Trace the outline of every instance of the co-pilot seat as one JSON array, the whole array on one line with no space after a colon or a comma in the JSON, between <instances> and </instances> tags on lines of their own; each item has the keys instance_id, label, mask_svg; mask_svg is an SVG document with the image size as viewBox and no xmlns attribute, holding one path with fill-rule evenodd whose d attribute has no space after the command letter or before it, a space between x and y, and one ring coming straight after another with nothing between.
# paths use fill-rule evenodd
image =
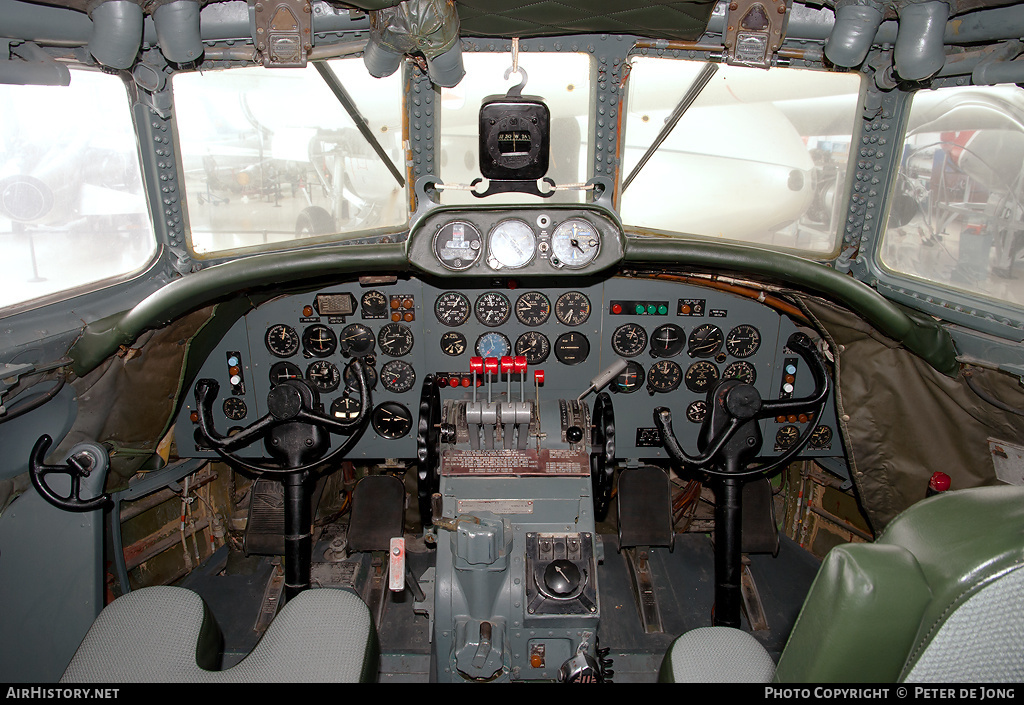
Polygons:
<instances>
[{"instance_id":1,"label":"co-pilot seat","mask_svg":"<svg viewBox=\"0 0 1024 705\"><path fill-rule=\"evenodd\" d=\"M1024 500L1024 487L1001 486L960 490L929 498L912 506L895 519L873 544L848 544L834 548L822 564L776 668L762 645L746 632L726 627L700 628L679 636L671 645L661 666L660 681L686 682L1024 682Z\"/></svg>"}]
</instances>

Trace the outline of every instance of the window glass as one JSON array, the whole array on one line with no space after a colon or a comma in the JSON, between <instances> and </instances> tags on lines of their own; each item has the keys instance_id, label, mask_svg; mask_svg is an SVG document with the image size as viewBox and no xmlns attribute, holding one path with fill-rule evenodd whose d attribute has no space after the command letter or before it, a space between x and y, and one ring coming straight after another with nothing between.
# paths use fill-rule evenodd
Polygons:
<instances>
[{"instance_id":1,"label":"window glass","mask_svg":"<svg viewBox=\"0 0 1024 705\"><path fill-rule=\"evenodd\" d=\"M892 271L1017 305L1024 305L1024 267L1018 262L1024 254L1024 90L1016 86L958 87L918 92L913 99L899 174L896 180L880 254L881 264Z\"/></svg>"},{"instance_id":2,"label":"window glass","mask_svg":"<svg viewBox=\"0 0 1024 705\"><path fill-rule=\"evenodd\" d=\"M315 66L300 69L267 70L259 67L179 74L172 81L188 211L191 247L198 255L248 249L279 249L282 243L324 241L343 234L404 227L408 217L407 194ZM405 160L402 151L402 80L400 72L381 80L368 75L361 58L326 61L386 156L405 179Z\"/></svg>"},{"instance_id":3,"label":"window glass","mask_svg":"<svg viewBox=\"0 0 1024 705\"><path fill-rule=\"evenodd\" d=\"M0 232L4 237L5 273L0 279L0 312L33 301L43 302L136 272L152 259L157 249L141 175L138 148L125 86L117 76L78 70L72 72L70 86L0 85Z\"/></svg>"},{"instance_id":4,"label":"window glass","mask_svg":"<svg viewBox=\"0 0 1024 705\"><path fill-rule=\"evenodd\" d=\"M836 252L842 218L840 210L861 79L857 75L782 68L767 70L716 64L717 69L699 95L621 196L620 210L624 223L642 230L729 239L826 256ZM628 82L628 102L621 174L626 180L705 66L701 63L639 56L633 60Z\"/></svg>"}]
</instances>

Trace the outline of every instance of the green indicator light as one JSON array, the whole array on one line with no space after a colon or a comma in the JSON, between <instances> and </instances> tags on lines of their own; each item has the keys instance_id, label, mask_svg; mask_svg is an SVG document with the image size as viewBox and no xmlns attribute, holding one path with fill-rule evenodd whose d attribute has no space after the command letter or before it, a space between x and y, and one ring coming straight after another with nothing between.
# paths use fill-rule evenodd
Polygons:
<instances>
[{"instance_id":1,"label":"green indicator light","mask_svg":"<svg viewBox=\"0 0 1024 705\"><path fill-rule=\"evenodd\" d=\"M668 312L668 306L663 304L658 307L658 313L661 315L666 315Z\"/></svg>"},{"instance_id":2,"label":"green indicator light","mask_svg":"<svg viewBox=\"0 0 1024 705\"><path fill-rule=\"evenodd\" d=\"M656 305L654 304L648 304L647 309L647 313L651 314L652 315L656 313L657 309Z\"/></svg>"},{"instance_id":3,"label":"green indicator light","mask_svg":"<svg viewBox=\"0 0 1024 705\"><path fill-rule=\"evenodd\" d=\"M638 315L642 315L646 313L646 310L642 304L637 304L635 310Z\"/></svg>"}]
</instances>

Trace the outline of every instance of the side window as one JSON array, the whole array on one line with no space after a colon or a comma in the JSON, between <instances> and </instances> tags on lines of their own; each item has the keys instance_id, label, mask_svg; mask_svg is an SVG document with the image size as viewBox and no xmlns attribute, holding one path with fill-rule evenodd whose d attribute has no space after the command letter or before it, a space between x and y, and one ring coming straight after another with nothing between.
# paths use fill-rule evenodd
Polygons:
<instances>
[{"instance_id":1,"label":"side window","mask_svg":"<svg viewBox=\"0 0 1024 705\"><path fill-rule=\"evenodd\" d=\"M0 235L4 241L6 272L0 280L0 315L82 292L133 274L149 263L157 250L143 184L137 143L125 86L118 77L89 71L73 71L69 87L0 85Z\"/></svg>"}]
</instances>

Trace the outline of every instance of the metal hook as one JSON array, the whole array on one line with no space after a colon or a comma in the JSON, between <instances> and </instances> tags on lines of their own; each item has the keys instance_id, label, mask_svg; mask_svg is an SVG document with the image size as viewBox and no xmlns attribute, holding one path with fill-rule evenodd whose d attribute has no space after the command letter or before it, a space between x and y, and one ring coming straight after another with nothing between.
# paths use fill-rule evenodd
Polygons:
<instances>
[{"instance_id":1,"label":"metal hook","mask_svg":"<svg viewBox=\"0 0 1024 705\"><path fill-rule=\"evenodd\" d=\"M508 96L514 96L518 97L522 95L522 91L528 80L527 72L521 67L509 67L504 74L504 79L507 81L513 72L518 72L523 77L519 84L511 87L506 94Z\"/></svg>"}]
</instances>

